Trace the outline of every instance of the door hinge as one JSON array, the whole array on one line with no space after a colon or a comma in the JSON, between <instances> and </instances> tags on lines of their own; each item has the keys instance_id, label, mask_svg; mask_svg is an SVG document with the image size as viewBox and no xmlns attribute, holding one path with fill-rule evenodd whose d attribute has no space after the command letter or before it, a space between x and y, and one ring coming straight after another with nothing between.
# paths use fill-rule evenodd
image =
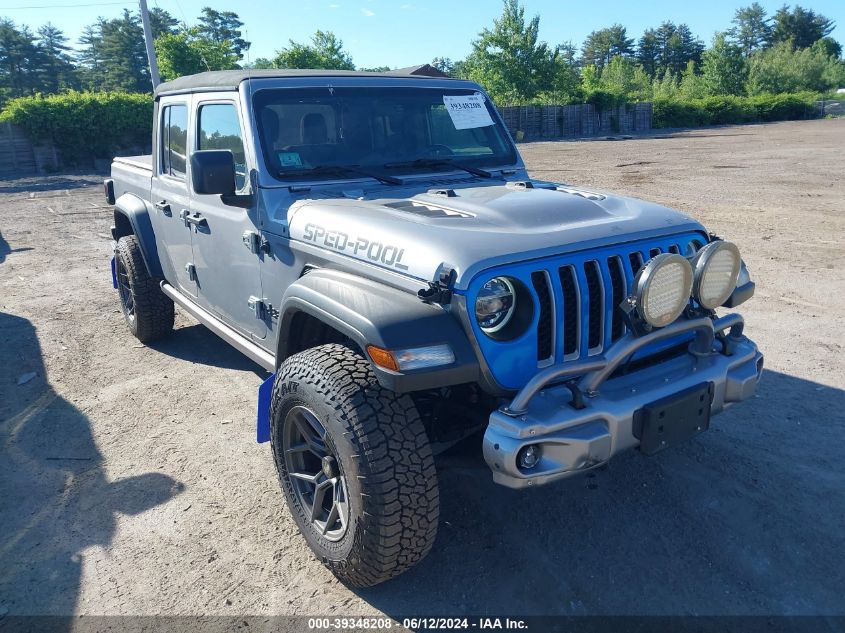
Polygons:
<instances>
[{"instance_id":1,"label":"door hinge","mask_svg":"<svg viewBox=\"0 0 845 633\"><path fill-rule=\"evenodd\" d=\"M254 231L245 231L242 236L242 241L252 254L258 254L262 252L269 253L269 242L265 237Z\"/></svg>"},{"instance_id":2,"label":"door hinge","mask_svg":"<svg viewBox=\"0 0 845 633\"><path fill-rule=\"evenodd\" d=\"M249 309L254 313L256 318L273 320L278 319L279 311L272 306L266 299L250 296L247 301Z\"/></svg>"},{"instance_id":3,"label":"door hinge","mask_svg":"<svg viewBox=\"0 0 845 633\"><path fill-rule=\"evenodd\" d=\"M196 281L197 276L196 275L196 268L193 263L189 263L185 265L185 269L188 275L188 278L192 281Z\"/></svg>"}]
</instances>

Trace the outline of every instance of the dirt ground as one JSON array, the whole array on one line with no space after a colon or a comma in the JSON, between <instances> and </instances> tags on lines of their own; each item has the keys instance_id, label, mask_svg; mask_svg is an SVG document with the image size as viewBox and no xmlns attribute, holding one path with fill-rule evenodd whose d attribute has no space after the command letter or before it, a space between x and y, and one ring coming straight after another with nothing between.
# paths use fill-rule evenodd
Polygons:
<instances>
[{"instance_id":1,"label":"dirt ground","mask_svg":"<svg viewBox=\"0 0 845 633\"><path fill-rule=\"evenodd\" d=\"M608 468L546 488L517 493L494 485L482 459L447 457L440 460L441 524L434 550L420 566L391 583L359 592L342 586L313 558L283 504L268 445L255 444L256 392L265 373L187 317L179 314L175 335L151 348L136 343L123 323L109 273L110 210L103 203L99 176L63 176L0 183L0 614L386 614L390 615L539 614L843 614L845 481L841 447L845 444L845 183L845 119L689 131L620 141L534 143L521 147L533 175L642 197L684 210L739 246L758 285L757 296L744 307L748 332L765 352L767 371L756 398L713 419L712 430L676 449L648 459L635 452L618 457Z\"/></svg>"}]
</instances>

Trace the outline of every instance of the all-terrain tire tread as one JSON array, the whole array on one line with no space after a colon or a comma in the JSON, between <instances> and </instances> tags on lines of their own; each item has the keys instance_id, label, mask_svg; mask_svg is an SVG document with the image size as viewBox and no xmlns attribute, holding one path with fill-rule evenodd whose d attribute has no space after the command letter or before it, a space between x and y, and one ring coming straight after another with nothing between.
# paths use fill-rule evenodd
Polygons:
<instances>
[{"instance_id":1,"label":"all-terrain tire tread","mask_svg":"<svg viewBox=\"0 0 845 633\"><path fill-rule=\"evenodd\" d=\"M327 344L304 351L286 360L280 369L275 382L271 406L272 421L284 395L280 386L291 379L306 383L324 397L336 411L357 454L364 505L363 516L359 518L355 536L356 542L348 559L340 561L323 556L322 561L342 581L357 587L372 586L396 576L414 565L427 555L435 540L439 518L439 496L436 469L428 438L413 401L408 395L399 395L380 386L369 361L356 350L342 344Z\"/></svg>"},{"instance_id":2,"label":"all-terrain tire tread","mask_svg":"<svg viewBox=\"0 0 845 633\"><path fill-rule=\"evenodd\" d=\"M120 257L129 277L129 283L135 306L135 315L134 324L129 325L137 339L144 343L149 343L168 335L173 329L175 314L173 301L162 292L158 280L150 276L145 265L138 240L134 234L119 238L115 256Z\"/></svg>"}]
</instances>

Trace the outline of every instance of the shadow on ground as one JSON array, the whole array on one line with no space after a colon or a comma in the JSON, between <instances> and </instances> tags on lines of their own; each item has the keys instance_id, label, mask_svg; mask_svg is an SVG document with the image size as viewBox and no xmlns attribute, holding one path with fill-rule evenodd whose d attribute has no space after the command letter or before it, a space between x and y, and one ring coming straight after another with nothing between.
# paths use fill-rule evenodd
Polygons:
<instances>
[{"instance_id":1,"label":"shadow on ground","mask_svg":"<svg viewBox=\"0 0 845 633\"><path fill-rule=\"evenodd\" d=\"M117 513L136 515L169 500L182 489L182 484L161 473L151 472L112 481L105 475L103 458L94 440L88 418L55 392L47 380L35 329L26 319L0 312L0 346L4 361L0 368L0 617L6 613L14 615L51 614L67 616L74 613L80 588L81 554L85 548L95 545L108 546L115 532ZM31 376L24 384L17 384L25 376Z\"/></svg>"},{"instance_id":2,"label":"shadow on ground","mask_svg":"<svg viewBox=\"0 0 845 633\"><path fill-rule=\"evenodd\" d=\"M9 179L0 181L0 194L6 194L28 192L46 192L60 190L69 190L80 189L93 186L102 186L103 179L89 176L74 178L67 178L59 176L27 176L16 179Z\"/></svg>"},{"instance_id":3,"label":"shadow on ground","mask_svg":"<svg viewBox=\"0 0 845 633\"><path fill-rule=\"evenodd\" d=\"M441 522L434 550L420 566L390 583L359 592L360 596L389 615L530 614L600 615L605 614L840 614L844 613L845 559L841 524L845 511L845 475L841 454L845 432L845 392L779 373L767 372L756 398L715 417L710 431L681 446L648 459L635 451L617 457L607 468L539 489L519 493L494 485L482 459L441 459Z\"/></svg>"},{"instance_id":4,"label":"shadow on ground","mask_svg":"<svg viewBox=\"0 0 845 633\"><path fill-rule=\"evenodd\" d=\"M15 249L12 249L4 237L1 230L0 232L0 265L4 262L9 254L28 251L33 250L33 247L23 247Z\"/></svg>"},{"instance_id":5,"label":"shadow on ground","mask_svg":"<svg viewBox=\"0 0 845 633\"><path fill-rule=\"evenodd\" d=\"M211 366L242 371L252 371L262 378L266 378L268 374L266 370L218 337L203 325L194 323L174 331L171 335L153 343L148 344L149 347L161 353L196 364Z\"/></svg>"}]
</instances>

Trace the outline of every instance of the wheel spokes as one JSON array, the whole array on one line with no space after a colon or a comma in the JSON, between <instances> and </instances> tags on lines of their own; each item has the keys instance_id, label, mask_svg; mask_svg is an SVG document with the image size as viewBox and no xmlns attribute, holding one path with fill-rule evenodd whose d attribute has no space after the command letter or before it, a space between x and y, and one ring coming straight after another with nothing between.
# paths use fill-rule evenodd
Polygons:
<instances>
[{"instance_id":1,"label":"wheel spokes","mask_svg":"<svg viewBox=\"0 0 845 633\"><path fill-rule=\"evenodd\" d=\"M285 440L284 453L288 475L306 516L317 533L330 540L337 541L345 535L349 513L345 482L334 454L326 440L326 430L315 415L301 404L289 410L285 423Z\"/></svg>"}]
</instances>

